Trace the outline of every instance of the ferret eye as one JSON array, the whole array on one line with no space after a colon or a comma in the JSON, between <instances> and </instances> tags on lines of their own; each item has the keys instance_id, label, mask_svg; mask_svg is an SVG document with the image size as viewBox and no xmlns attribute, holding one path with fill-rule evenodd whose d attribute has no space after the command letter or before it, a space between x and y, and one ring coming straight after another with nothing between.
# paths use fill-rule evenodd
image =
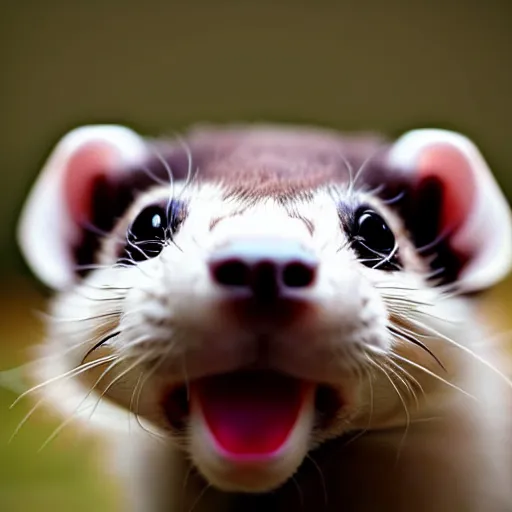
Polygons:
<instances>
[{"instance_id":1,"label":"ferret eye","mask_svg":"<svg viewBox=\"0 0 512 512\"><path fill-rule=\"evenodd\" d=\"M140 262L157 256L162 250L165 245L168 227L167 214L165 207L158 205L151 205L142 210L134 220L127 233L127 242L125 248L125 253L130 262Z\"/></svg>"},{"instance_id":2,"label":"ferret eye","mask_svg":"<svg viewBox=\"0 0 512 512\"><path fill-rule=\"evenodd\" d=\"M394 270L398 269L396 242L394 235L384 219L375 211L368 208L361 208L356 212L351 235L352 247L356 250L361 261L364 265L374 268L379 268L385 270Z\"/></svg>"},{"instance_id":3,"label":"ferret eye","mask_svg":"<svg viewBox=\"0 0 512 512\"><path fill-rule=\"evenodd\" d=\"M184 219L186 214L186 208L184 202L173 199L173 200L147 206L140 212L131 225L126 234L126 243L123 248L123 252L118 262L125 264L132 264L150 259L159 255L167 243L173 240L173 236L177 231Z\"/></svg>"}]
</instances>

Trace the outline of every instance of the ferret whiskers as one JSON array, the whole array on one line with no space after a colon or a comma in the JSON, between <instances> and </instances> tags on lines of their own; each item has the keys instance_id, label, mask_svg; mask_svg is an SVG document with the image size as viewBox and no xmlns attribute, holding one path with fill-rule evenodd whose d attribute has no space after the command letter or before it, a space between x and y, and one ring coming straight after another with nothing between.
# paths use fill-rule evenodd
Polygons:
<instances>
[{"instance_id":1,"label":"ferret whiskers","mask_svg":"<svg viewBox=\"0 0 512 512\"><path fill-rule=\"evenodd\" d=\"M399 444L398 443L396 458L397 463L405 442L406 438L409 431L411 419L409 410L407 406L407 402L404 398L398 387L395 383L391 377L388 372L390 369L377 361L370 357L368 361L372 364L379 370L383 373L395 391L403 407L406 419L406 423L404 429L404 433Z\"/></svg>"},{"instance_id":2,"label":"ferret whiskers","mask_svg":"<svg viewBox=\"0 0 512 512\"><path fill-rule=\"evenodd\" d=\"M17 405L23 398L51 384L67 378L72 378L103 364L114 360L116 356L114 355L110 355L88 363L86 363L64 373L49 379L32 387L17 397L10 407L11 409Z\"/></svg>"}]
</instances>

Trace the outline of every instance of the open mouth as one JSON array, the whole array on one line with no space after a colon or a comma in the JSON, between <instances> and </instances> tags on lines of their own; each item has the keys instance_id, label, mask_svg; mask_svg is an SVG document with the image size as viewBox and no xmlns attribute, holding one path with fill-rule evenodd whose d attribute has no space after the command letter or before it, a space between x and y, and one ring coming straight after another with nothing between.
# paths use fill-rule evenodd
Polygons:
<instances>
[{"instance_id":1,"label":"open mouth","mask_svg":"<svg viewBox=\"0 0 512 512\"><path fill-rule=\"evenodd\" d=\"M163 404L165 413L173 429L183 430L192 415L198 415L205 425L211 439L224 453L233 457L256 456L268 456L278 453L290 437L303 411L311 400L314 400L316 427L325 427L335 418L342 405L340 395L332 388L292 377L281 373L266 371L243 371L206 377L190 382L190 387L181 386L168 393Z\"/></svg>"}]
</instances>

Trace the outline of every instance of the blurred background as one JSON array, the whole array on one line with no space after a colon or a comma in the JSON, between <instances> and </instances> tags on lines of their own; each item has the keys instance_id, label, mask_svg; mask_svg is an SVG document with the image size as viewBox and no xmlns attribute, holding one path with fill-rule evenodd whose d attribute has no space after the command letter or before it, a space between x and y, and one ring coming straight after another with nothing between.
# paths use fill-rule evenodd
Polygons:
<instances>
[{"instance_id":1,"label":"blurred background","mask_svg":"<svg viewBox=\"0 0 512 512\"><path fill-rule=\"evenodd\" d=\"M68 130L83 123L126 123L144 134L175 133L198 121L275 121L313 123L345 130L379 130L393 137L412 127L434 126L459 130L476 140L508 197L512 198L512 1L431 0L271 1L113 1L19 0L0 4L0 371L25 363L29 346L40 339L41 325L35 312L43 310L46 296L21 261L14 239L15 224L25 195L53 145ZM32 510L55 511L118 510L114 487L95 470L89 445L65 433L39 453L38 449L56 426L41 414L28 421L10 444L9 438L31 405L24 402L9 412L9 405L16 396L17 383L12 378L0 393L0 510L7 512ZM506 327L512 288L511 279L487 296L484 306Z\"/></svg>"}]
</instances>

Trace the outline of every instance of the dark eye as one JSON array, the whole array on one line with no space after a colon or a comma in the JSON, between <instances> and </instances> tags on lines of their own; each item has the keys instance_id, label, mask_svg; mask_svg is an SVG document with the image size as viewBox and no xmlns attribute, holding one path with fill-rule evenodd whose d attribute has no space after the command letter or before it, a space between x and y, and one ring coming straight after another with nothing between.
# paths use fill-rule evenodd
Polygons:
<instances>
[{"instance_id":1,"label":"dark eye","mask_svg":"<svg viewBox=\"0 0 512 512\"><path fill-rule=\"evenodd\" d=\"M167 241L172 240L172 236L176 231L183 218L184 209L182 205L173 201L168 204L157 204L148 206L139 213L128 230L124 250L125 257L120 260L124 263L134 263L143 261L157 256L163 249Z\"/></svg>"},{"instance_id":2,"label":"dark eye","mask_svg":"<svg viewBox=\"0 0 512 512\"><path fill-rule=\"evenodd\" d=\"M352 246L357 251L362 263L373 268L379 268L385 270L398 270L398 257L396 247L396 241L393 233L383 218L373 210L366 208L361 208L356 212L351 234Z\"/></svg>"}]
</instances>

